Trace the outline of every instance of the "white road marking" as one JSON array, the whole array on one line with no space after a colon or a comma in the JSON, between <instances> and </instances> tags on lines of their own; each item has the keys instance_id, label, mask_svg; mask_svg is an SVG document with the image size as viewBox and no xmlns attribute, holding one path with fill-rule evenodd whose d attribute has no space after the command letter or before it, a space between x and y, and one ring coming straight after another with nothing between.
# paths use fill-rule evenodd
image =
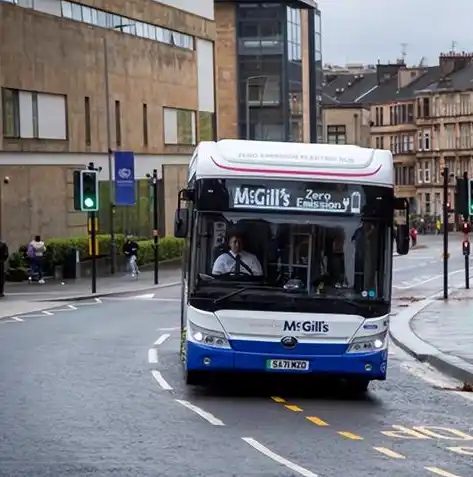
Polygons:
<instances>
[{"instance_id":1,"label":"white road marking","mask_svg":"<svg viewBox=\"0 0 473 477\"><path fill-rule=\"evenodd\" d=\"M242 440L267 457L284 466L291 470L291 471L296 472L304 477L318 477L318 475L294 463L275 453L254 439L250 437L243 437Z\"/></svg>"},{"instance_id":2,"label":"white road marking","mask_svg":"<svg viewBox=\"0 0 473 477\"><path fill-rule=\"evenodd\" d=\"M210 413L204 410L193 404L188 401L176 399L176 402L194 412L211 424L215 426L226 426L223 422Z\"/></svg>"},{"instance_id":3,"label":"white road marking","mask_svg":"<svg viewBox=\"0 0 473 477\"><path fill-rule=\"evenodd\" d=\"M73 305L69 305L71 304L67 305L69 309L73 310L77 310L77 307Z\"/></svg>"},{"instance_id":4,"label":"white road marking","mask_svg":"<svg viewBox=\"0 0 473 477\"><path fill-rule=\"evenodd\" d=\"M151 348L148 352L148 360L150 364L157 364L158 362L158 353L156 349L155 348Z\"/></svg>"},{"instance_id":5,"label":"white road marking","mask_svg":"<svg viewBox=\"0 0 473 477\"><path fill-rule=\"evenodd\" d=\"M48 311L43 311L41 312L45 315L52 316L54 315L52 312Z\"/></svg>"},{"instance_id":6,"label":"white road marking","mask_svg":"<svg viewBox=\"0 0 473 477\"><path fill-rule=\"evenodd\" d=\"M137 295L132 298L142 299L146 299L153 298L155 295L155 293L148 293L150 294Z\"/></svg>"},{"instance_id":7,"label":"white road marking","mask_svg":"<svg viewBox=\"0 0 473 477\"><path fill-rule=\"evenodd\" d=\"M393 288L395 288L399 290L404 290L413 288L417 286L425 284L443 277L443 273L439 275L431 276L430 278L420 281L415 280L414 284L411 280L411 284L407 286L399 286L393 285ZM464 268L449 272L447 276L451 276L457 274L461 272L464 272ZM473 271L472 267L469 272Z\"/></svg>"},{"instance_id":8,"label":"white road marking","mask_svg":"<svg viewBox=\"0 0 473 477\"><path fill-rule=\"evenodd\" d=\"M181 329L178 327L174 327L172 328L159 328L155 331L176 331Z\"/></svg>"},{"instance_id":9,"label":"white road marking","mask_svg":"<svg viewBox=\"0 0 473 477\"><path fill-rule=\"evenodd\" d=\"M155 342L154 345L158 345L158 346L164 343L170 336L170 334L164 334L158 338Z\"/></svg>"},{"instance_id":10,"label":"white road marking","mask_svg":"<svg viewBox=\"0 0 473 477\"><path fill-rule=\"evenodd\" d=\"M95 302L99 304L103 303L101 302L103 301L99 298L95 298Z\"/></svg>"},{"instance_id":11,"label":"white road marking","mask_svg":"<svg viewBox=\"0 0 473 477\"><path fill-rule=\"evenodd\" d=\"M163 390L165 390L169 391L173 389L169 384L164 378L160 372L158 371L153 370L152 373L153 376L159 385Z\"/></svg>"},{"instance_id":12,"label":"white road marking","mask_svg":"<svg viewBox=\"0 0 473 477\"><path fill-rule=\"evenodd\" d=\"M12 317L11 319L17 322L23 322L24 320L22 318L16 317Z\"/></svg>"}]
</instances>

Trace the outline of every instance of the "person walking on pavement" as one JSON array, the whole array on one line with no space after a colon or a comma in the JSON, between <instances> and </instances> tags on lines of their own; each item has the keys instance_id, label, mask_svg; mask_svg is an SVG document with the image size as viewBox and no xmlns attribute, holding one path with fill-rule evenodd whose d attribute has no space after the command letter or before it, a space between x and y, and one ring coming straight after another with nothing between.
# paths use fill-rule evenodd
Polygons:
<instances>
[{"instance_id":1,"label":"person walking on pavement","mask_svg":"<svg viewBox=\"0 0 473 477\"><path fill-rule=\"evenodd\" d=\"M43 276L43 260L46 247L40 236L36 235L33 240L29 243L27 251L27 255L31 262L31 273L29 277L29 281L32 281L33 277L37 277L39 285L45 283Z\"/></svg>"},{"instance_id":2,"label":"person walking on pavement","mask_svg":"<svg viewBox=\"0 0 473 477\"><path fill-rule=\"evenodd\" d=\"M132 278L137 278L140 273L137 263L137 255L139 246L136 242L132 240L130 236L127 236L123 248L123 254L127 257L128 261L128 268L131 272Z\"/></svg>"},{"instance_id":3,"label":"person walking on pavement","mask_svg":"<svg viewBox=\"0 0 473 477\"><path fill-rule=\"evenodd\" d=\"M6 278L6 269L5 265L9 255L9 251L6 242L0 240L0 298L4 297L4 290Z\"/></svg>"}]
</instances>

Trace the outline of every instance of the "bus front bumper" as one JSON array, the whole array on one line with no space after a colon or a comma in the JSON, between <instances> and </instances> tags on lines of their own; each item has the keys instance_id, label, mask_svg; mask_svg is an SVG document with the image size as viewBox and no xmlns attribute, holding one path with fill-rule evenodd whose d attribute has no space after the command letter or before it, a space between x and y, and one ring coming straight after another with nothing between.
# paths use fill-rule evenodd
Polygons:
<instances>
[{"instance_id":1,"label":"bus front bumper","mask_svg":"<svg viewBox=\"0 0 473 477\"><path fill-rule=\"evenodd\" d=\"M187 371L216 372L238 372L300 374L312 374L336 376L358 376L372 380L386 380L388 349L377 351L365 353L316 354L315 349L313 354L307 355L291 354L277 354L260 352L236 351L232 349L225 349L212 347L187 341L186 348L185 366ZM274 360L289 361L299 361L308 362L308 367L304 369L270 369L270 362ZM334 348L346 349L346 345L333 345ZM255 347L265 348L264 343L258 343Z\"/></svg>"}]
</instances>

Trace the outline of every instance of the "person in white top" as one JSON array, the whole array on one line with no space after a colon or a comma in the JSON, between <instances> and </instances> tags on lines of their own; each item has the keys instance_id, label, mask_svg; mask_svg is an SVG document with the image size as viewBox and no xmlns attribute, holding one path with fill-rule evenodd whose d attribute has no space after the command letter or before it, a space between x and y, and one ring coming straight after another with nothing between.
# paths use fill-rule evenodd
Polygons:
<instances>
[{"instance_id":1,"label":"person in white top","mask_svg":"<svg viewBox=\"0 0 473 477\"><path fill-rule=\"evenodd\" d=\"M250 253L243 250L243 244L242 237L236 233L232 233L229 237L228 243L230 250L220 255L215 261L212 270L212 275L233 274L237 275L262 276L263 274L262 267L257 257Z\"/></svg>"},{"instance_id":2,"label":"person in white top","mask_svg":"<svg viewBox=\"0 0 473 477\"><path fill-rule=\"evenodd\" d=\"M33 274L36 274L38 278L38 283L44 284L43 271L43 262L44 254L46 251L46 247L44 241L42 241L40 236L36 235L34 239L29 243L28 247L27 254L31 261L31 266L32 274L30 274L29 279L31 282L33 278Z\"/></svg>"}]
</instances>

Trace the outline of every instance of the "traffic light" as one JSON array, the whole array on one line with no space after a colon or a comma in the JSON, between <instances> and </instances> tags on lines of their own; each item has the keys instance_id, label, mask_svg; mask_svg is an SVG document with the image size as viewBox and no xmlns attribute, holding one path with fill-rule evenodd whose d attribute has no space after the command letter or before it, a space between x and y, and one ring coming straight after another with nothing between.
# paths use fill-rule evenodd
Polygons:
<instances>
[{"instance_id":1,"label":"traffic light","mask_svg":"<svg viewBox=\"0 0 473 477\"><path fill-rule=\"evenodd\" d=\"M467 187L468 187L467 191L468 195L468 205L469 215L472 216L473 216L473 179L469 179Z\"/></svg>"},{"instance_id":2,"label":"traffic light","mask_svg":"<svg viewBox=\"0 0 473 477\"><path fill-rule=\"evenodd\" d=\"M97 171L93 170L84 170L80 172L80 207L81 211L88 212L95 212L99 210L98 177Z\"/></svg>"},{"instance_id":3,"label":"traffic light","mask_svg":"<svg viewBox=\"0 0 473 477\"><path fill-rule=\"evenodd\" d=\"M469 234L471 230L471 226L470 223L466 222L465 221L462 225L462 232L465 234Z\"/></svg>"},{"instance_id":4,"label":"traffic light","mask_svg":"<svg viewBox=\"0 0 473 477\"><path fill-rule=\"evenodd\" d=\"M470 256L470 243L468 240L464 240L462 243L462 248L464 257L465 256Z\"/></svg>"}]
</instances>

